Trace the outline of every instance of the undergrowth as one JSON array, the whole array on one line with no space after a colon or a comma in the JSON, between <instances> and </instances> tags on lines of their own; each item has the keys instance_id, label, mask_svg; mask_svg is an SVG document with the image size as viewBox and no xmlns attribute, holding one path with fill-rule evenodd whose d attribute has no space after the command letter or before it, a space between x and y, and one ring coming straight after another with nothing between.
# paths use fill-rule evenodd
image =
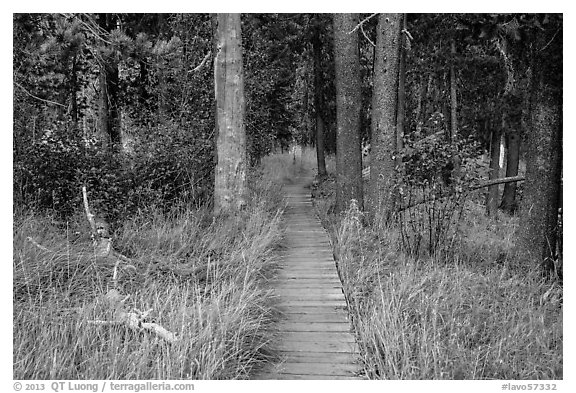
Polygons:
<instances>
[{"instance_id":1,"label":"undergrowth","mask_svg":"<svg viewBox=\"0 0 576 393\"><path fill-rule=\"evenodd\" d=\"M372 379L563 379L563 288L557 281L544 281L537 270L523 265L511 256L519 218L502 215L496 220L486 217L483 207L469 200L464 203L461 217L450 238L450 252L412 255L407 251L397 223L376 222L366 227L362 214L353 206L341 215L331 214L334 203L333 191L317 195L315 205L319 216L331 234L338 266L349 305L351 317L364 360L367 375ZM334 187L330 184L319 187Z\"/></svg>"},{"instance_id":2,"label":"undergrowth","mask_svg":"<svg viewBox=\"0 0 576 393\"><path fill-rule=\"evenodd\" d=\"M251 178L251 199L246 210L236 215L214 217L206 208L196 209L186 205L173 207L169 212L153 207L142 207L138 213L124 222L114 233L114 248L130 259L116 266L116 259L95 257L81 212L65 225L45 215L28 211L15 214L13 244L13 334L13 378L19 379L244 379L262 363L275 356L267 347L272 338L268 326L275 317L269 305L270 291L266 286L267 279L275 268L274 250L281 238L280 213L282 199L279 187L261 174ZM116 312L107 301L111 290L118 291L125 299L125 309L152 310L149 319L176 334L178 341L170 343L150 332L130 330L125 325L99 325L92 322L113 320Z\"/></svg>"}]
</instances>

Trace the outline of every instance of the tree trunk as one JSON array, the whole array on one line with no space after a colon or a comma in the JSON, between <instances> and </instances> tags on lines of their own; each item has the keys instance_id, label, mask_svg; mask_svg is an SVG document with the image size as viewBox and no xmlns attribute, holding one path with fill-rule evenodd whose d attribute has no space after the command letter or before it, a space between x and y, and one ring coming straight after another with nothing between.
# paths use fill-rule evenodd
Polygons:
<instances>
[{"instance_id":1,"label":"tree trunk","mask_svg":"<svg viewBox=\"0 0 576 393\"><path fill-rule=\"evenodd\" d=\"M321 179L327 177L327 173L325 159L325 126L323 116L323 107L324 109L323 94L322 61L321 58L322 44L320 38L320 28L321 24L317 16L314 22L315 22L314 33L312 42L313 48L314 70L314 96L315 118L315 141L317 158L318 178Z\"/></svg>"},{"instance_id":2,"label":"tree trunk","mask_svg":"<svg viewBox=\"0 0 576 393\"><path fill-rule=\"evenodd\" d=\"M505 111L504 123L506 146L506 177L517 176L519 163L521 136L523 134L524 124L522 120L522 113L527 107L526 102L527 92L522 90L519 86L530 80L524 73L519 72L524 66L518 58L511 55L505 40L497 40L496 45L501 56L506 75L506 83L503 96L504 102L503 107ZM511 215L517 210L516 193L517 185L514 183L507 183L504 187L504 191L500 208Z\"/></svg>"},{"instance_id":3,"label":"tree trunk","mask_svg":"<svg viewBox=\"0 0 576 393\"><path fill-rule=\"evenodd\" d=\"M521 207L520 229L517 245L519 249L519 259L531 266L540 265L546 275L551 274L554 269L558 230L558 214L562 159L562 94L563 83L562 70L563 64L562 49L562 22L557 15L549 15L545 30L538 30L534 45L531 91L531 124L527 131L526 145L527 162L525 187ZM538 14L535 18L542 18Z\"/></svg>"},{"instance_id":4,"label":"tree trunk","mask_svg":"<svg viewBox=\"0 0 576 393\"><path fill-rule=\"evenodd\" d=\"M358 20L358 14L334 14L333 18L334 30L334 47L336 86L336 102L337 106L336 161L337 180L336 199L336 211L339 212L347 209L352 199L357 200L359 208L363 209L362 174L360 129L361 123L361 87L358 36L358 32L349 33L356 27Z\"/></svg>"},{"instance_id":5,"label":"tree trunk","mask_svg":"<svg viewBox=\"0 0 576 393\"><path fill-rule=\"evenodd\" d=\"M520 153L520 147L521 141L519 133L514 131L509 130L506 135L506 144L507 148L506 163L506 177L518 176L518 172ZM516 193L517 187L516 183L507 183L504 187L504 191L500 208L510 214L512 214L517 210Z\"/></svg>"},{"instance_id":6,"label":"tree trunk","mask_svg":"<svg viewBox=\"0 0 576 393\"><path fill-rule=\"evenodd\" d=\"M120 116L118 103L119 83L119 78L118 65L112 54L109 58L103 59L104 63L100 67L99 81L100 87L100 115L101 135L103 139L105 148L114 151L119 151L121 142ZM115 27L112 18L110 14L99 14L99 25L108 32L112 31Z\"/></svg>"},{"instance_id":7,"label":"tree trunk","mask_svg":"<svg viewBox=\"0 0 576 393\"><path fill-rule=\"evenodd\" d=\"M149 98L149 95L147 87L148 85L148 67L146 61L140 59L139 64L139 100L142 105L146 105Z\"/></svg>"},{"instance_id":8,"label":"tree trunk","mask_svg":"<svg viewBox=\"0 0 576 393\"><path fill-rule=\"evenodd\" d=\"M78 108L78 104L77 93L79 89L78 82L78 69L77 71L78 65L77 57L75 54L72 59L72 64L70 86L70 97L71 101L70 110L70 115L75 128L78 128L79 112Z\"/></svg>"},{"instance_id":9,"label":"tree trunk","mask_svg":"<svg viewBox=\"0 0 576 393\"><path fill-rule=\"evenodd\" d=\"M241 29L240 14L218 14L216 33L217 48L214 66L215 96L216 97L218 134L217 139L217 165L215 173L214 206L214 211L217 215L220 211L230 211L243 208L246 203L246 138L244 121L245 113L245 104L242 56Z\"/></svg>"},{"instance_id":10,"label":"tree trunk","mask_svg":"<svg viewBox=\"0 0 576 393\"><path fill-rule=\"evenodd\" d=\"M158 124L162 124L166 122L168 113L168 102L167 67L167 63L162 55L157 55L156 60L156 75L158 80L157 87L157 120ZM158 32L158 39L168 41L168 35L166 32L166 19L164 14L160 13L158 15L156 28Z\"/></svg>"},{"instance_id":11,"label":"tree trunk","mask_svg":"<svg viewBox=\"0 0 576 393\"><path fill-rule=\"evenodd\" d=\"M451 43L451 51L452 57L450 69L450 98L451 102L450 113L450 127L451 131L450 136L450 140L454 143L456 140L458 134L457 119L457 85L455 69L455 65L456 47L455 40L456 39L452 38Z\"/></svg>"},{"instance_id":12,"label":"tree trunk","mask_svg":"<svg viewBox=\"0 0 576 393\"><path fill-rule=\"evenodd\" d=\"M502 129L499 124L493 128L491 135L490 152L489 176L489 180L494 180L500 178L500 154ZM486 203L486 211L488 215L492 217L496 215L498 206L499 185L493 185L488 188Z\"/></svg>"},{"instance_id":13,"label":"tree trunk","mask_svg":"<svg viewBox=\"0 0 576 393\"><path fill-rule=\"evenodd\" d=\"M378 213L382 213L383 219L388 219L394 209L393 189L395 182L395 167L394 152L396 148L396 134L398 94L398 87L400 44L402 14L380 14L376 34L376 56L372 110L372 140L370 197L368 203L370 216L374 217Z\"/></svg>"},{"instance_id":14,"label":"tree trunk","mask_svg":"<svg viewBox=\"0 0 576 393\"><path fill-rule=\"evenodd\" d=\"M426 77L425 75L421 75L419 79L419 84L417 87L417 103L414 115L414 119L416 127L416 132L419 133L421 132L423 121L423 107L425 104L427 93L427 83L425 79Z\"/></svg>"}]
</instances>

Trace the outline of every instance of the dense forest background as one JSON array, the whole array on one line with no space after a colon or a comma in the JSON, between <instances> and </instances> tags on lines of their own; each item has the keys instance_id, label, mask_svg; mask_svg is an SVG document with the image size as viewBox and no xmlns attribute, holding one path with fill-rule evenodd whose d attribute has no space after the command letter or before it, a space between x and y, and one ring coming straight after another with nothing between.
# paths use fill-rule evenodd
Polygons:
<instances>
[{"instance_id":1,"label":"dense forest background","mask_svg":"<svg viewBox=\"0 0 576 393\"><path fill-rule=\"evenodd\" d=\"M87 185L96 208L113 222L136 211L141 204L157 203L168 208L175 200L201 204L212 201L216 142L214 83L212 67L214 53L214 19L207 14L14 14L14 128L13 132L14 200L16 208L28 206L50 210L63 217L69 216L80 203L79 185ZM445 184L457 170L469 184L484 178L514 177L524 170L526 152L541 141L540 136L531 134L530 101L534 61L546 63L546 89L561 89L562 73L561 18L556 15L509 14L408 14L401 28L402 71L397 142L392 149L404 165L404 174L413 186L429 180L432 173L441 173ZM242 17L242 39L245 80L247 151L249 165L254 166L268 153L297 144L318 146L319 176L325 176L324 154L336 153L337 105L333 23L329 14L247 14ZM357 22L359 83L359 138L368 146L372 136L373 87L375 78L377 18L361 14ZM488 214L495 215L498 208L514 214L523 191L522 183L508 182L503 190L497 185L490 187L485 200ZM542 159L561 163L561 139L555 137ZM541 188L550 188L539 180Z\"/></svg>"},{"instance_id":2,"label":"dense forest background","mask_svg":"<svg viewBox=\"0 0 576 393\"><path fill-rule=\"evenodd\" d=\"M182 196L200 202L210 198L214 148L214 102L212 68L212 23L209 15L191 14L18 14L14 16L14 199L17 205L31 203L68 215L77 204L77 184L88 184L99 195L98 204L113 201L108 214L122 214L138 205L136 199L169 201ZM458 96L458 133L479 153L490 151L490 142L507 129L506 137L524 130L527 112L527 46L518 43L529 39L524 30L528 16L471 15L428 15L408 14L406 73L406 140L420 139L450 127L450 66L456 69L454 77ZM246 125L249 141L248 151L252 165L275 148L285 148L292 143L314 144L315 115L323 118L327 153L335 152L335 96L331 20L329 15L247 14L242 19L247 108ZM370 139L370 101L374 63L375 18L363 24L359 45L362 82L362 139Z\"/></svg>"}]
</instances>

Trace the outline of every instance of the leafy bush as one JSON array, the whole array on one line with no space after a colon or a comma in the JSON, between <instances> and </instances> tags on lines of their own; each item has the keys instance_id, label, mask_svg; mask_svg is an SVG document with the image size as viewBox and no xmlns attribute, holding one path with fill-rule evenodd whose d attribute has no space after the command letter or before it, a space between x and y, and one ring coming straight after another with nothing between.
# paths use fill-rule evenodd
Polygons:
<instances>
[{"instance_id":1,"label":"leafy bush","mask_svg":"<svg viewBox=\"0 0 576 393\"><path fill-rule=\"evenodd\" d=\"M134 146L132 153L109 152L101 147L97 140L83 140L74 132L63 126L47 131L38 139L15 155L14 184L16 204L52 210L61 218L67 218L82 205L81 187L86 185L91 206L111 222L136 212L140 206L153 204L166 210L177 202L187 201L198 204L209 201L212 191L213 146L210 140L195 137L193 132L185 131L173 125L167 125L152 129L143 129L138 132L143 135Z\"/></svg>"},{"instance_id":2,"label":"leafy bush","mask_svg":"<svg viewBox=\"0 0 576 393\"><path fill-rule=\"evenodd\" d=\"M464 192L465 186L478 180L477 172L473 171L470 163L478 154L478 145L473 140L459 139L452 144L447 144L443 137L444 133L438 131L430 136L416 141L407 140L407 146L401 152L405 171L398 176L399 182L396 186L404 207L412 206L397 213L403 248L409 255L419 257L423 249L431 256L452 250L455 229L460 219L466 196Z\"/></svg>"}]
</instances>

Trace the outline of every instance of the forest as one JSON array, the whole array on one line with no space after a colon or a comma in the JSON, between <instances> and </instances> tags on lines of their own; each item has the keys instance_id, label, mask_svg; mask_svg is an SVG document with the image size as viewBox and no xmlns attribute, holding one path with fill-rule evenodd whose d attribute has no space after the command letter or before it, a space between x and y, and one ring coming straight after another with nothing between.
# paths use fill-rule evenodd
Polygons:
<instances>
[{"instance_id":1,"label":"forest","mask_svg":"<svg viewBox=\"0 0 576 393\"><path fill-rule=\"evenodd\" d=\"M563 14L551 14L65 14L13 14L13 374L15 379L254 379L263 367L278 360L273 333L279 318L270 284L281 267L287 227L286 186L303 185L312 199L313 210L328 235L359 353L360 375L366 379L563 379L563 141Z\"/></svg>"}]
</instances>

